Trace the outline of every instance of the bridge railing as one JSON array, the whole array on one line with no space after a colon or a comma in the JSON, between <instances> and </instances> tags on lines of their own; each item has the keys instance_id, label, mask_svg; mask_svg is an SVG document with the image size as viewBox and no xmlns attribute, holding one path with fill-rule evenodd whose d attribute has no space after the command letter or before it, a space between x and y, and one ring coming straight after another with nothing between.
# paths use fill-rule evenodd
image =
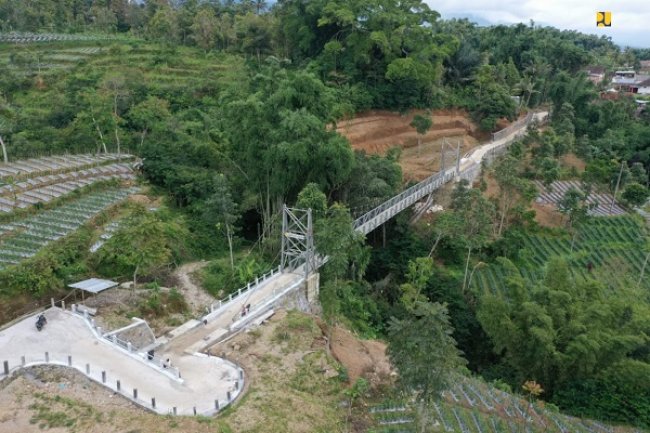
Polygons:
<instances>
[{"instance_id":1,"label":"bridge railing","mask_svg":"<svg viewBox=\"0 0 650 433\"><path fill-rule=\"evenodd\" d=\"M527 126L532 120L534 116L534 112L529 111L525 118L520 119L516 121L507 127L503 129L492 134L492 142L497 141L511 134L515 131L522 128L523 126Z\"/></svg>"},{"instance_id":2,"label":"bridge railing","mask_svg":"<svg viewBox=\"0 0 650 433\"><path fill-rule=\"evenodd\" d=\"M229 305L234 301L246 295L250 292L269 279L282 272L280 264L278 267L272 269L260 277L257 276L255 280L250 282L245 286L232 293L226 298L217 301L210 305L209 310L206 315L206 317L221 310Z\"/></svg>"},{"instance_id":3,"label":"bridge railing","mask_svg":"<svg viewBox=\"0 0 650 433\"><path fill-rule=\"evenodd\" d=\"M365 224L399 203L418 194L420 192L426 189L437 182L451 180L454 176L454 169L449 169L443 172L439 172L410 187L363 215L354 221L353 226L356 231Z\"/></svg>"},{"instance_id":4,"label":"bridge railing","mask_svg":"<svg viewBox=\"0 0 650 433\"><path fill-rule=\"evenodd\" d=\"M449 181L457 175L453 169L448 169L445 171L434 174L421 182L408 188L392 198L376 207L355 220L353 225L355 230L364 231L372 229L374 227L363 227L368 223L390 209L395 208L391 216L403 210L404 206L400 206L400 202L409 205L413 203L436 188L441 184ZM535 112L529 112L526 117L519 120L503 130L497 132L492 135L492 142L497 141L509 136L518 131L523 134L526 128L532 121L535 117ZM467 169L468 173L460 173L460 177L470 180L481 170L479 164L475 164ZM493 158L501 153L505 150L506 146L500 146L491 150L486 154L489 158ZM434 184L435 188L431 188Z\"/></svg>"}]
</instances>

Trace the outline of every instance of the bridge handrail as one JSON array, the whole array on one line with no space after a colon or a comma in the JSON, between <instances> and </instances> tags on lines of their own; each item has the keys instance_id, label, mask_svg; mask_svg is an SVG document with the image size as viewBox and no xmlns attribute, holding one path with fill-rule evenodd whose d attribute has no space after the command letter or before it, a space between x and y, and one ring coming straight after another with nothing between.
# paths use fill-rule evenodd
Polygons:
<instances>
[{"instance_id":1,"label":"bridge handrail","mask_svg":"<svg viewBox=\"0 0 650 433\"><path fill-rule=\"evenodd\" d=\"M174 367L163 368L163 363L161 357L154 357L153 359L149 359L146 353L139 352L128 342L117 337L117 335L109 332L105 334L101 332L101 328L97 327L97 326L93 319L89 318L87 311L83 311L77 308L77 305L73 304L69 310L70 314L78 316L82 318L94 336L117 347L132 356L149 362L156 370L165 374L177 380L180 380L181 376L178 368ZM64 308L63 311L69 311Z\"/></svg>"},{"instance_id":2,"label":"bridge handrail","mask_svg":"<svg viewBox=\"0 0 650 433\"><path fill-rule=\"evenodd\" d=\"M255 289L260 284L272 277L282 272L281 266L279 265L261 276L262 277L256 277L254 284L251 282L234 292L230 293L228 297L219 300L211 304L206 315L212 314L228 306L234 301L247 294L251 289Z\"/></svg>"},{"instance_id":3,"label":"bridge handrail","mask_svg":"<svg viewBox=\"0 0 650 433\"><path fill-rule=\"evenodd\" d=\"M496 132L492 134L492 142L497 141L509 135L516 130L520 129L523 125L528 125L534 117L535 113L529 110L525 118L520 119L516 121L507 127Z\"/></svg>"},{"instance_id":4,"label":"bridge handrail","mask_svg":"<svg viewBox=\"0 0 650 433\"><path fill-rule=\"evenodd\" d=\"M381 204L355 220L353 224L354 229L357 229L367 222L391 207L420 190L430 185L450 172L450 170L436 173L396 195L387 201Z\"/></svg>"},{"instance_id":5,"label":"bridge handrail","mask_svg":"<svg viewBox=\"0 0 650 433\"><path fill-rule=\"evenodd\" d=\"M439 181L445 183L462 174L456 173L456 167L452 167L432 175L418 183L413 185L354 220L353 224L353 228L358 231L368 222L397 204L410 198L431 185ZM241 297L247 295L250 291L258 288L260 284L283 270L278 266L265 274L261 277L256 278L254 284L249 283L235 292L231 293L228 297L211 304L205 318L219 312ZM515 122L506 128L493 134L493 141L509 135L516 131L521 129L526 126L535 118L535 112L529 112L526 117ZM327 256L316 260L316 267L318 268L327 262ZM499 145L487 153L494 153L503 146ZM473 169L477 169L478 165L474 164Z\"/></svg>"},{"instance_id":6,"label":"bridge handrail","mask_svg":"<svg viewBox=\"0 0 650 433\"><path fill-rule=\"evenodd\" d=\"M377 206L354 221L353 226L355 230L361 227L367 222L371 220L383 212L410 196L427 187L441 178L446 178L448 175L450 179L456 176L454 169L449 169L434 174L394 196L385 202ZM535 113L531 111L526 117L515 122L508 127L497 132L492 135L492 141L496 141L511 134L516 131L528 126L534 118ZM495 151L492 148L490 152Z\"/></svg>"}]
</instances>

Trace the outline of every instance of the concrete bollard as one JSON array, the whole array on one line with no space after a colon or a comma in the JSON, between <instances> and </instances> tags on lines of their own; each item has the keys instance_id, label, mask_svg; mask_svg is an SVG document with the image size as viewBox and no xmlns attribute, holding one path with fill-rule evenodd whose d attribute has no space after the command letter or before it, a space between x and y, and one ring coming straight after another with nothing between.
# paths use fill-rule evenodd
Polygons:
<instances>
[{"instance_id":1,"label":"concrete bollard","mask_svg":"<svg viewBox=\"0 0 650 433\"><path fill-rule=\"evenodd\" d=\"M76 312L76 304L72 303L74 304L71 304L71 310L72 312Z\"/></svg>"},{"instance_id":2,"label":"concrete bollard","mask_svg":"<svg viewBox=\"0 0 650 433\"><path fill-rule=\"evenodd\" d=\"M152 408L155 409L156 407L156 402L155 397L152 397L151 402Z\"/></svg>"},{"instance_id":3,"label":"concrete bollard","mask_svg":"<svg viewBox=\"0 0 650 433\"><path fill-rule=\"evenodd\" d=\"M93 317L92 319L90 319L91 325L94 329L96 327L95 320Z\"/></svg>"},{"instance_id":4,"label":"concrete bollard","mask_svg":"<svg viewBox=\"0 0 650 433\"><path fill-rule=\"evenodd\" d=\"M86 374L89 375L90 375L90 366L88 362L86 365Z\"/></svg>"},{"instance_id":5,"label":"concrete bollard","mask_svg":"<svg viewBox=\"0 0 650 433\"><path fill-rule=\"evenodd\" d=\"M54 298L51 298L51 307L54 307L55 305L55 303Z\"/></svg>"},{"instance_id":6,"label":"concrete bollard","mask_svg":"<svg viewBox=\"0 0 650 433\"><path fill-rule=\"evenodd\" d=\"M68 366L71 367L72 365L72 358L69 354L68 356Z\"/></svg>"},{"instance_id":7,"label":"concrete bollard","mask_svg":"<svg viewBox=\"0 0 650 433\"><path fill-rule=\"evenodd\" d=\"M229 391L227 391L227 400L229 403L232 399L231 392Z\"/></svg>"},{"instance_id":8,"label":"concrete bollard","mask_svg":"<svg viewBox=\"0 0 650 433\"><path fill-rule=\"evenodd\" d=\"M45 362L48 363L49 363L49 352L45 352Z\"/></svg>"},{"instance_id":9,"label":"concrete bollard","mask_svg":"<svg viewBox=\"0 0 650 433\"><path fill-rule=\"evenodd\" d=\"M173 407L173 415L176 416L177 414L177 408L175 407Z\"/></svg>"},{"instance_id":10,"label":"concrete bollard","mask_svg":"<svg viewBox=\"0 0 650 433\"><path fill-rule=\"evenodd\" d=\"M96 328L97 332L100 337L102 336L102 327L98 326Z\"/></svg>"},{"instance_id":11,"label":"concrete bollard","mask_svg":"<svg viewBox=\"0 0 650 433\"><path fill-rule=\"evenodd\" d=\"M131 342L127 342L127 348L128 352L132 352L132 344Z\"/></svg>"},{"instance_id":12,"label":"concrete bollard","mask_svg":"<svg viewBox=\"0 0 650 433\"><path fill-rule=\"evenodd\" d=\"M102 371L102 383L106 383L106 371Z\"/></svg>"},{"instance_id":13,"label":"concrete bollard","mask_svg":"<svg viewBox=\"0 0 650 433\"><path fill-rule=\"evenodd\" d=\"M220 408L218 399L215 399L215 409L218 411Z\"/></svg>"},{"instance_id":14,"label":"concrete bollard","mask_svg":"<svg viewBox=\"0 0 650 433\"><path fill-rule=\"evenodd\" d=\"M8 361L5 360L3 364L4 364L4 374L7 375L9 374L9 365Z\"/></svg>"},{"instance_id":15,"label":"concrete bollard","mask_svg":"<svg viewBox=\"0 0 650 433\"><path fill-rule=\"evenodd\" d=\"M24 367L26 364L25 356L21 356L21 365Z\"/></svg>"},{"instance_id":16,"label":"concrete bollard","mask_svg":"<svg viewBox=\"0 0 650 433\"><path fill-rule=\"evenodd\" d=\"M65 310L65 301L61 301L62 305L62 309Z\"/></svg>"},{"instance_id":17,"label":"concrete bollard","mask_svg":"<svg viewBox=\"0 0 650 433\"><path fill-rule=\"evenodd\" d=\"M121 390L121 384L120 380L117 380L116 383L116 387L118 392L122 391Z\"/></svg>"},{"instance_id":18,"label":"concrete bollard","mask_svg":"<svg viewBox=\"0 0 650 433\"><path fill-rule=\"evenodd\" d=\"M134 388L133 391L133 396L134 400L137 400L138 396L138 392L137 389Z\"/></svg>"}]
</instances>

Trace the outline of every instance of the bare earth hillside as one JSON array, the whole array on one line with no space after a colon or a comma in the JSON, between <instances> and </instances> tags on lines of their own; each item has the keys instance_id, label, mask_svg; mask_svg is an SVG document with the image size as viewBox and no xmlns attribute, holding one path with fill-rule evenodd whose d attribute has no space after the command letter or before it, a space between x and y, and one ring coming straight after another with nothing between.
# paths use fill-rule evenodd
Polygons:
<instances>
[{"instance_id":1,"label":"bare earth hillside","mask_svg":"<svg viewBox=\"0 0 650 433\"><path fill-rule=\"evenodd\" d=\"M435 111L431 113L432 126L428 132L421 137L421 146L418 150L418 134L410 124L416 114L424 115L423 110L414 110L404 114L386 111L371 111L359 114L352 119L340 121L337 126L337 131L348 139L355 150L362 150L370 154L384 154L390 149L396 147L401 149L400 163L406 180L422 180L440 169L442 145L446 137L448 145L445 154L447 167L455 161L457 143L461 145L461 156L477 145L482 137L478 136L477 128L463 111Z\"/></svg>"}]
</instances>

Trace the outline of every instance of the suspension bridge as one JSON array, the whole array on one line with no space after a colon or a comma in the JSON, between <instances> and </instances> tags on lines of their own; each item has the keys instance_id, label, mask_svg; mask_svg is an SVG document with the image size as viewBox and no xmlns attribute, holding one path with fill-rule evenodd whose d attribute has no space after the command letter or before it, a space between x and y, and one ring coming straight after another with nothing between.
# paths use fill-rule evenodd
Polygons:
<instances>
[{"instance_id":1,"label":"suspension bridge","mask_svg":"<svg viewBox=\"0 0 650 433\"><path fill-rule=\"evenodd\" d=\"M53 364L76 369L91 379L143 407L160 414L183 415L212 415L234 400L241 391L245 380L244 370L225 360L205 353L210 346L227 339L254 323L261 323L281 304L305 309L318 298L319 277L318 270L328 259L316 253L313 236L312 210L292 209L285 206L283 210L281 264L224 299L210 305L203 317L188 321L141 351L134 350L129 342L120 345L113 332L103 332L89 316L74 305L68 310L63 302L46 311L50 323L42 333L35 332L33 317L28 317L0 330L0 380L9 377L13 372L32 365ZM547 111L529 114L509 127L494 134L491 141L462 156L457 151L455 164L410 187L356 219L352 227L360 233L368 234L420 200L427 198L427 203L431 202L433 193L450 182L462 179L473 181L479 175L482 163L489 163L506 151L509 144L524 134L532 123L543 123L548 115ZM150 349L156 352L155 360L173 359L174 366L151 361Z\"/></svg>"},{"instance_id":2,"label":"suspension bridge","mask_svg":"<svg viewBox=\"0 0 650 433\"><path fill-rule=\"evenodd\" d=\"M209 311L202 319L184 325L183 335L171 339L162 349L176 351L181 347L188 347L190 351L200 351L231 336L252 323L259 322L272 313L273 308L283 303L289 295L301 289L303 304L317 300L319 280L318 270L328 259L318 255L314 246L311 210L292 209L285 206L283 210L281 264L273 270L249 283L226 299L218 301L209 307ZM509 127L494 134L491 141L476 148L471 152L462 156L457 153L455 165L441 171L410 187L356 219L352 225L355 230L366 235L418 202L454 180L466 179L471 182L478 177L483 162L488 164L507 151L508 145L525 134L530 125L546 122L548 112L531 112L524 118L514 123ZM294 297L292 301L294 306L298 301Z\"/></svg>"}]
</instances>

